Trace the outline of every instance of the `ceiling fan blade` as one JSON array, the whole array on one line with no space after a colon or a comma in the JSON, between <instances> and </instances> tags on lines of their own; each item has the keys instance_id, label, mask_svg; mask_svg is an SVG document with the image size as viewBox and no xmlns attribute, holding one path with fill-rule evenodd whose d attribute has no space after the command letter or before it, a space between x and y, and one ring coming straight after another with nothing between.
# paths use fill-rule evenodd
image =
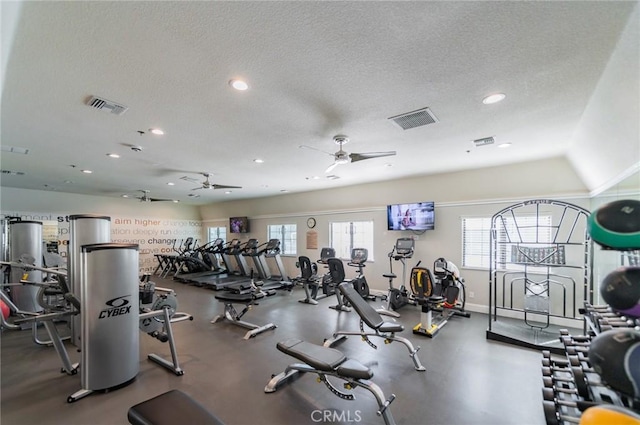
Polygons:
<instances>
[{"instance_id":1,"label":"ceiling fan blade","mask_svg":"<svg viewBox=\"0 0 640 425\"><path fill-rule=\"evenodd\" d=\"M299 148L309 149L324 153L331 156L334 156L334 154L329 152L324 151L314 147L306 145L299 145Z\"/></svg>"},{"instance_id":2,"label":"ceiling fan blade","mask_svg":"<svg viewBox=\"0 0 640 425\"><path fill-rule=\"evenodd\" d=\"M329 166L325 171L325 173L329 173L330 172L338 165L340 164L337 162L335 162Z\"/></svg>"},{"instance_id":3,"label":"ceiling fan blade","mask_svg":"<svg viewBox=\"0 0 640 425\"><path fill-rule=\"evenodd\" d=\"M217 184L213 184L210 186L214 189L240 189L243 187L237 186L221 185Z\"/></svg>"},{"instance_id":4,"label":"ceiling fan blade","mask_svg":"<svg viewBox=\"0 0 640 425\"><path fill-rule=\"evenodd\" d=\"M396 151L389 151L387 152L379 152L357 153L352 153L348 156L351 158L351 162L354 162L363 160L383 157L392 156L396 155Z\"/></svg>"},{"instance_id":5,"label":"ceiling fan blade","mask_svg":"<svg viewBox=\"0 0 640 425\"><path fill-rule=\"evenodd\" d=\"M179 201L171 199L164 199L152 198L148 198L150 202L179 202Z\"/></svg>"},{"instance_id":6,"label":"ceiling fan blade","mask_svg":"<svg viewBox=\"0 0 640 425\"><path fill-rule=\"evenodd\" d=\"M190 189L192 190L196 190L203 189L203 187L201 186L196 188Z\"/></svg>"}]
</instances>

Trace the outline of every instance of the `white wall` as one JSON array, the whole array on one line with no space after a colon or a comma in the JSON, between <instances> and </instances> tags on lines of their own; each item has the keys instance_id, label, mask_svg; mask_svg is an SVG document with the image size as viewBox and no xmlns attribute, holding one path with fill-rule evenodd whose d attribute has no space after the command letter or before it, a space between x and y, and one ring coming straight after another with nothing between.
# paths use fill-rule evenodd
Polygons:
<instances>
[{"instance_id":1,"label":"white wall","mask_svg":"<svg viewBox=\"0 0 640 425\"><path fill-rule=\"evenodd\" d=\"M112 242L138 244L140 259L140 273L148 273L153 271L157 264L154 254L174 253L173 248L174 240L179 242L188 237L192 237L202 242L205 236L197 207L167 202L143 203L133 199L114 198L80 195L47 191L25 190L10 188L2 188L0 195L0 212L2 217L17 216L25 220L42 221L47 232L47 240L58 240L60 254L65 255L69 237L69 229L68 216L79 214L94 214L111 217L110 225Z\"/></svg>"},{"instance_id":2,"label":"white wall","mask_svg":"<svg viewBox=\"0 0 640 425\"><path fill-rule=\"evenodd\" d=\"M384 290L388 284L382 276L389 268L387 254L392 248L397 238L411 235L410 231L386 231L386 205L393 203L428 201L436 201L436 229L418 236L415 257L406 264L408 272L420 259L426 267L432 268L435 258L444 257L461 266L461 216L490 216L501 209L521 200L550 197L567 201L585 208L589 207L588 192L568 162L563 157L543 160L476 170L443 174L304 193L283 195L267 198L221 203L200 207L204 226L225 226L230 216L250 216L252 232L244 236L244 240L254 236L263 242L266 238L266 225L271 224L296 223L298 230L298 255L307 255L313 260L319 259L320 248L329 245L329 223L333 221L360 220L374 220L375 235L373 256L376 260L366 266L365 275L371 287ZM473 291L476 297L469 303L488 305L488 271L461 270L468 283L468 290ZM312 216L317 219L318 249L305 249L306 219ZM288 274L296 276L295 258L284 258ZM401 273L398 263L394 264L394 272ZM354 270L347 270L348 276L354 276Z\"/></svg>"},{"instance_id":3,"label":"white wall","mask_svg":"<svg viewBox=\"0 0 640 425\"><path fill-rule=\"evenodd\" d=\"M640 170L640 6L636 6L635 11L632 15L585 110L574 136L567 156L580 177L591 191L603 190L625 177Z\"/></svg>"},{"instance_id":4,"label":"white wall","mask_svg":"<svg viewBox=\"0 0 640 425\"><path fill-rule=\"evenodd\" d=\"M590 204L589 191L565 158L553 158L505 166L413 178L312 192L282 195L269 198L221 203L199 207L169 203L142 203L132 200L51 192L2 188L0 195L0 208L3 215L15 212L32 212L52 216L75 214L96 214L154 220L188 220L202 222L201 237L205 237L204 228L211 226L228 226L228 217L245 215L250 217L252 232L242 238L256 237L261 241L267 240L266 229L267 224L296 223L299 231L298 255L306 255L315 260L319 257L319 249L306 249L306 219L312 216L317 219L318 247L327 246L329 242L329 223L333 221L356 220L373 220L375 224L374 262L367 264L365 274L372 288L385 289L387 284L382 274L388 271L389 264L386 256L398 237L411 235L407 232L386 231L386 204L432 200L436 202L436 229L420 235L416 243L416 254L408 264L408 270L421 260L424 265L431 268L435 259L442 256L461 266L461 218L467 216L490 216L499 210L522 200L542 198L560 199L588 209ZM488 271L463 269L462 274L467 282L469 292L474 292L475 297L467 302L482 307L488 304ZM292 276L296 276L295 258L285 258L286 271ZM400 273L399 264L394 264L394 271ZM350 276L354 275L354 270L348 270Z\"/></svg>"}]
</instances>

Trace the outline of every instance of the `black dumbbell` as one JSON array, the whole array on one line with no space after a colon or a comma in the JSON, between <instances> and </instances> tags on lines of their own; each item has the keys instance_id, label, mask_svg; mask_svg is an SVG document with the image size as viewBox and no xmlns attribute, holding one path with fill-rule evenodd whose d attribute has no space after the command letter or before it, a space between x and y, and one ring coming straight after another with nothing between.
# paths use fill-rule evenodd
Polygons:
<instances>
[{"instance_id":1,"label":"black dumbbell","mask_svg":"<svg viewBox=\"0 0 640 425\"><path fill-rule=\"evenodd\" d=\"M543 388L543 400L547 401L551 401L557 406L562 406L575 408L581 412L592 406L597 405L597 403L575 399L576 400L569 400L564 398L560 398L556 396L556 394L552 388ZM577 392L573 392L563 391L563 393L577 395Z\"/></svg>"},{"instance_id":2,"label":"black dumbbell","mask_svg":"<svg viewBox=\"0 0 640 425\"><path fill-rule=\"evenodd\" d=\"M559 425L569 423L579 424L580 420L579 417L570 416L559 412L556 407L556 404L552 401L547 400L543 400L543 407L545 419L547 425Z\"/></svg>"},{"instance_id":3,"label":"black dumbbell","mask_svg":"<svg viewBox=\"0 0 640 425\"><path fill-rule=\"evenodd\" d=\"M568 376L559 376L554 374L552 369L547 367L542 367L543 383L544 381L544 377L548 377L552 379L552 386L555 386L555 382L563 383L574 386L581 398L589 400L591 397L589 390L589 385L603 385L598 381L590 380L580 367L572 367L566 370L560 371Z\"/></svg>"},{"instance_id":4,"label":"black dumbbell","mask_svg":"<svg viewBox=\"0 0 640 425\"><path fill-rule=\"evenodd\" d=\"M543 367L557 368L559 370L567 368L571 365L570 364L568 360L561 360L557 359L543 358L541 362Z\"/></svg>"},{"instance_id":5,"label":"black dumbbell","mask_svg":"<svg viewBox=\"0 0 640 425\"><path fill-rule=\"evenodd\" d=\"M584 355L584 357L588 356L589 350L589 348L580 346L567 346L569 347L565 347L565 350L568 355Z\"/></svg>"},{"instance_id":6,"label":"black dumbbell","mask_svg":"<svg viewBox=\"0 0 640 425\"><path fill-rule=\"evenodd\" d=\"M594 369L591 367L587 359L583 357L576 355L569 355L568 357L569 367L578 367L582 369L585 373L595 373Z\"/></svg>"}]
</instances>

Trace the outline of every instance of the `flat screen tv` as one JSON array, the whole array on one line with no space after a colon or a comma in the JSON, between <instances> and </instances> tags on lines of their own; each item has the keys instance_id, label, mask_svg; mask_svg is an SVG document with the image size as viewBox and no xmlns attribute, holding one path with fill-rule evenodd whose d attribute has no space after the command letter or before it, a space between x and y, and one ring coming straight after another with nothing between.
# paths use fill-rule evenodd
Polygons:
<instances>
[{"instance_id":1,"label":"flat screen tv","mask_svg":"<svg viewBox=\"0 0 640 425\"><path fill-rule=\"evenodd\" d=\"M424 202L387 205L387 212L388 230L411 230L416 231L433 230L435 227L435 205L433 201Z\"/></svg>"},{"instance_id":2,"label":"flat screen tv","mask_svg":"<svg viewBox=\"0 0 640 425\"><path fill-rule=\"evenodd\" d=\"M229 220L230 233L249 233L249 222L248 217L231 217Z\"/></svg>"}]
</instances>

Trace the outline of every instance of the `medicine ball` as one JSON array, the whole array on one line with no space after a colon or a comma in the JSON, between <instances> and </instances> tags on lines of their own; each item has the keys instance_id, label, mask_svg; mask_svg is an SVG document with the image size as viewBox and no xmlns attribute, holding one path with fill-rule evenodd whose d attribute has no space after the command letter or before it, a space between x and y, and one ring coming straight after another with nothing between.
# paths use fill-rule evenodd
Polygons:
<instances>
[{"instance_id":1,"label":"medicine ball","mask_svg":"<svg viewBox=\"0 0 640 425\"><path fill-rule=\"evenodd\" d=\"M608 203L599 207L589 215L587 222L587 229L593 240L605 248L620 250L633 250L640 249L640 201L634 200L621 200Z\"/></svg>"},{"instance_id":2,"label":"medicine ball","mask_svg":"<svg viewBox=\"0 0 640 425\"><path fill-rule=\"evenodd\" d=\"M606 303L616 310L633 317L640 317L640 267L619 267L608 274L603 280L600 286L600 292Z\"/></svg>"},{"instance_id":3,"label":"medicine ball","mask_svg":"<svg viewBox=\"0 0 640 425\"><path fill-rule=\"evenodd\" d=\"M6 321L9 318L10 314L10 309L4 301L0 299L0 310L3 317Z\"/></svg>"},{"instance_id":4,"label":"medicine ball","mask_svg":"<svg viewBox=\"0 0 640 425\"><path fill-rule=\"evenodd\" d=\"M596 336L592 341L589 348L589 361L595 370L606 384L615 390L635 398L640 398L640 332L630 329L614 329L602 333Z\"/></svg>"},{"instance_id":5,"label":"medicine ball","mask_svg":"<svg viewBox=\"0 0 640 425\"><path fill-rule=\"evenodd\" d=\"M640 414L621 406L603 404L586 409L580 418L579 425L636 425L640 424Z\"/></svg>"}]
</instances>

